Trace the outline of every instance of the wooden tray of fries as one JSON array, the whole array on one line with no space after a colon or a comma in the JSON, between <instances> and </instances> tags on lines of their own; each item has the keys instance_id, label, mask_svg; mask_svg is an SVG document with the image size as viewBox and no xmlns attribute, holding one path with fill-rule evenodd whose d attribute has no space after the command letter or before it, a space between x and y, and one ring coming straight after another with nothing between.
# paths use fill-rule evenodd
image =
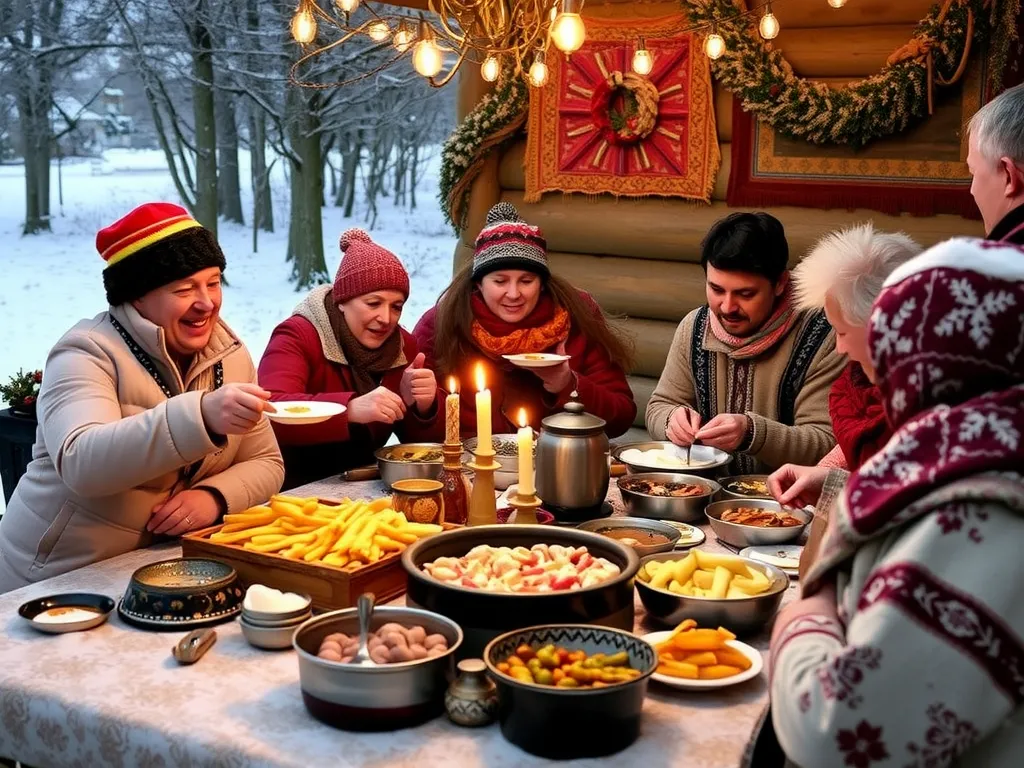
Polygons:
<instances>
[{"instance_id":1,"label":"wooden tray of fries","mask_svg":"<svg viewBox=\"0 0 1024 768\"><path fill-rule=\"evenodd\" d=\"M280 590L309 594L316 610L330 610L352 607L362 592L373 592L380 603L405 593L406 577L400 562L401 550L417 539L456 525L433 526L410 523L401 514L390 509L390 496L374 500L328 500L277 495L267 503L239 513L226 515L224 523L189 533L182 538L183 556L212 558L231 564L245 584L260 583Z\"/></svg>"}]
</instances>

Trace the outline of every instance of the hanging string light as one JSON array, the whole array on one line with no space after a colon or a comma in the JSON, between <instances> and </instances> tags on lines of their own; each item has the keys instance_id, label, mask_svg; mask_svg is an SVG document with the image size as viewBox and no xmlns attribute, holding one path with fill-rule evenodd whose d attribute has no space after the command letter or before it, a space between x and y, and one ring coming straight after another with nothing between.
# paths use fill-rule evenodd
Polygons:
<instances>
[{"instance_id":1,"label":"hanging string light","mask_svg":"<svg viewBox=\"0 0 1024 768\"><path fill-rule=\"evenodd\" d=\"M391 33L390 29L387 23L381 20L373 21L367 28L366 32L369 38L376 42L382 42L390 37Z\"/></svg>"},{"instance_id":2,"label":"hanging string light","mask_svg":"<svg viewBox=\"0 0 1024 768\"><path fill-rule=\"evenodd\" d=\"M545 62L545 58L543 50L538 50L535 55L533 62L529 68L528 79L531 85L538 88L542 87L547 83L548 77L548 68Z\"/></svg>"},{"instance_id":3,"label":"hanging string light","mask_svg":"<svg viewBox=\"0 0 1024 768\"><path fill-rule=\"evenodd\" d=\"M441 71L443 64L442 52L436 42L434 32L427 22L421 20L418 39L413 47L412 62L415 70L424 77L431 78L435 76Z\"/></svg>"},{"instance_id":4,"label":"hanging string light","mask_svg":"<svg viewBox=\"0 0 1024 768\"><path fill-rule=\"evenodd\" d=\"M760 20L759 27L759 32L762 38L769 40L776 38L780 30L780 24L772 11L771 2L766 2L765 11Z\"/></svg>"},{"instance_id":5,"label":"hanging string light","mask_svg":"<svg viewBox=\"0 0 1024 768\"><path fill-rule=\"evenodd\" d=\"M304 0L300 0L297 10L291 21L291 32L294 39L299 43L304 45L310 43L315 39L317 31L317 24L312 12Z\"/></svg>"},{"instance_id":6,"label":"hanging string light","mask_svg":"<svg viewBox=\"0 0 1024 768\"><path fill-rule=\"evenodd\" d=\"M495 82L499 76L500 70L500 62L498 58L494 56L488 56L481 65L481 77L487 82Z\"/></svg>"},{"instance_id":7,"label":"hanging string light","mask_svg":"<svg viewBox=\"0 0 1024 768\"><path fill-rule=\"evenodd\" d=\"M653 55L646 47L644 38L640 37L637 44L637 47L632 58L631 67L635 73L644 76L649 75L653 68Z\"/></svg>"},{"instance_id":8,"label":"hanging string light","mask_svg":"<svg viewBox=\"0 0 1024 768\"><path fill-rule=\"evenodd\" d=\"M833 8L841 8L846 5L846 0L828 0L829 5Z\"/></svg>"},{"instance_id":9,"label":"hanging string light","mask_svg":"<svg viewBox=\"0 0 1024 768\"><path fill-rule=\"evenodd\" d=\"M360 0L335 0L335 5L341 13L349 14L353 13L358 8Z\"/></svg>"},{"instance_id":10,"label":"hanging string light","mask_svg":"<svg viewBox=\"0 0 1024 768\"><path fill-rule=\"evenodd\" d=\"M711 33L705 38L704 47L705 54L712 60L716 60L724 54L726 47L724 39L718 32L717 22L713 22Z\"/></svg>"},{"instance_id":11,"label":"hanging string light","mask_svg":"<svg viewBox=\"0 0 1024 768\"><path fill-rule=\"evenodd\" d=\"M581 48L585 40L585 26L579 12L579 5L578 0L561 0L561 11L555 16L550 29L551 40L557 49L567 54L577 51Z\"/></svg>"},{"instance_id":12,"label":"hanging string light","mask_svg":"<svg viewBox=\"0 0 1024 768\"><path fill-rule=\"evenodd\" d=\"M410 27L407 21L403 19L400 24L394 35L393 40L394 47L401 53L406 52L412 45L415 40L415 34Z\"/></svg>"}]
</instances>

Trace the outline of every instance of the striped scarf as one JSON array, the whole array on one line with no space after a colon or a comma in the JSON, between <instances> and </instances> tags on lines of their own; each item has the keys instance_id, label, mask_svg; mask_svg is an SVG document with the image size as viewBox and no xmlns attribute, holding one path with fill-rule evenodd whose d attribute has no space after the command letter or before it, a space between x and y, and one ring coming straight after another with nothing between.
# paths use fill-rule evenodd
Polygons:
<instances>
[{"instance_id":1,"label":"striped scarf","mask_svg":"<svg viewBox=\"0 0 1024 768\"><path fill-rule=\"evenodd\" d=\"M750 359L759 356L773 347L789 333L799 316L792 299L792 283L789 283L770 317L756 333L748 337L736 337L727 332L714 312L710 312L709 325L710 330L719 341L729 347L728 357L734 360Z\"/></svg>"}]
</instances>

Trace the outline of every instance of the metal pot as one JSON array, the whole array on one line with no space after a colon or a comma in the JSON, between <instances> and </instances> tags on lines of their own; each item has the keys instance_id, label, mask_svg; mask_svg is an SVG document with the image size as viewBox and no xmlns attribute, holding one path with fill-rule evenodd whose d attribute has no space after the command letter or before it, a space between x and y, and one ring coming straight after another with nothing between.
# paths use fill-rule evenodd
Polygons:
<instances>
[{"instance_id":1,"label":"metal pot","mask_svg":"<svg viewBox=\"0 0 1024 768\"><path fill-rule=\"evenodd\" d=\"M604 431L606 421L586 412L574 391L563 411L543 419L541 433L537 443L536 456L537 460L536 477L537 493L546 507L560 519L581 519L599 515L607 493L610 476L609 457L609 441Z\"/></svg>"},{"instance_id":2,"label":"metal pot","mask_svg":"<svg viewBox=\"0 0 1024 768\"><path fill-rule=\"evenodd\" d=\"M395 482L405 479L430 479L437 480L442 472L443 464L441 443L404 443L395 445L385 446L377 450L375 454L381 478L386 486L391 487ZM401 455L405 450L430 449L436 450L438 457L431 461L407 461L395 457Z\"/></svg>"}]
</instances>

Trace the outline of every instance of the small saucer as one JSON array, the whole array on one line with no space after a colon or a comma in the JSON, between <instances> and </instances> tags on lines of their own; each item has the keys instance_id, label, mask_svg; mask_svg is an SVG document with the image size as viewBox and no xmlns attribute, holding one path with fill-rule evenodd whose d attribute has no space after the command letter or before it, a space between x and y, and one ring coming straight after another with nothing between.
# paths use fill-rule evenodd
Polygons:
<instances>
[{"instance_id":1,"label":"small saucer","mask_svg":"<svg viewBox=\"0 0 1024 768\"><path fill-rule=\"evenodd\" d=\"M677 542L674 548L677 550L688 549L702 544L706 540L706 535L704 531L697 527L689 524L668 520L661 520L659 521L673 527L680 531L681 537Z\"/></svg>"},{"instance_id":2,"label":"small saucer","mask_svg":"<svg viewBox=\"0 0 1024 768\"><path fill-rule=\"evenodd\" d=\"M531 353L529 354L503 355L502 357L517 367L526 368L540 368L556 366L571 359L569 355L563 355L548 353Z\"/></svg>"},{"instance_id":3,"label":"small saucer","mask_svg":"<svg viewBox=\"0 0 1024 768\"><path fill-rule=\"evenodd\" d=\"M115 606L114 600L104 595L88 593L66 593L31 600L21 605L18 610L19 615L28 621L34 629L44 633L57 634L88 630L96 627L106 622ZM48 622L39 619L45 614L61 613L70 609L77 609L88 611L93 616L85 616L78 621L56 622Z\"/></svg>"}]
</instances>

